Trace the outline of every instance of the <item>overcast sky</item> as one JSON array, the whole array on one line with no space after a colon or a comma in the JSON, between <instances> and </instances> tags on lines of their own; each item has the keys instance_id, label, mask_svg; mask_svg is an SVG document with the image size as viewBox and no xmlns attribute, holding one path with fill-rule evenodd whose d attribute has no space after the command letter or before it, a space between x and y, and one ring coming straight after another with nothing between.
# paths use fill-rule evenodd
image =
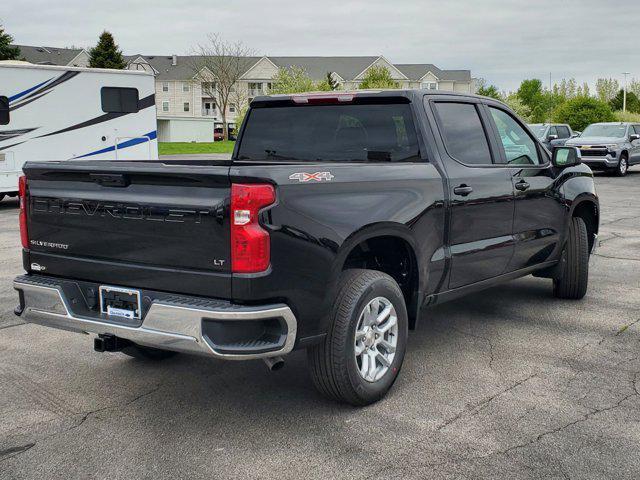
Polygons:
<instances>
[{"instance_id":1,"label":"overcast sky","mask_svg":"<svg viewBox=\"0 0 640 480\"><path fill-rule=\"evenodd\" d=\"M188 54L196 43L204 41L208 32L217 32L230 40L240 40L260 54L275 55L383 55L394 63L432 63L444 69L470 69L475 77L483 77L503 90L516 89L521 79L535 77L548 82L550 72L553 80L572 77L593 84L598 77L621 77L625 70L640 79L640 43L637 38L640 21L640 0L447 0L380 0L353 1L227 0L178 2L166 0L138 0L127 2L108 0L67 0L61 1L23 0L19 2L5 2L0 12L0 20L19 44L55 46L91 46L103 29L111 30L125 54Z\"/></svg>"}]
</instances>

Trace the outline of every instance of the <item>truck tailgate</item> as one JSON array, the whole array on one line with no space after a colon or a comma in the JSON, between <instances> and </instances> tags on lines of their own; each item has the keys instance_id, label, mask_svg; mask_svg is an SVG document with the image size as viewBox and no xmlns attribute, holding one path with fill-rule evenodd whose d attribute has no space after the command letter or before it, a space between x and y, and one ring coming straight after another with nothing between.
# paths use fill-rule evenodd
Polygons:
<instances>
[{"instance_id":1,"label":"truck tailgate","mask_svg":"<svg viewBox=\"0 0 640 480\"><path fill-rule=\"evenodd\" d=\"M30 248L27 269L55 275L109 284L229 298L231 291L230 258L230 234L228 207L230 188L228 166L166 165L159 162L101 162L66 162L28 163L25 169L28 186L28 228Z\"/></svg>"}]
</instances>

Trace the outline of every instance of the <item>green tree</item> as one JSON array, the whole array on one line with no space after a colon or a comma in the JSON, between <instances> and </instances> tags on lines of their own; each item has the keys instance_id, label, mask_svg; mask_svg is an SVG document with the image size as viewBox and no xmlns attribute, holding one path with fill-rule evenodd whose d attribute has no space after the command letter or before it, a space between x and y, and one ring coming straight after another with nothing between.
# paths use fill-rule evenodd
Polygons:
<instances>
[{"instance_id":1,"label":"green tree","mask_svg":"<svg viewBox=\"0 0 640 480\"><path fill-rule=\"evenodd\" d=\"M503 99L498 89L495 85L491 85L487 86L483 85L477 89L476 93L479 95L489 97L498 100L502 101Z\"/></svg>"},{"instance_id":2,"label":"green tree","mask_svg":"<svg viewBox=\"0 0 640 480\"><path fill-rule=\"evenodd\" d=\"M15 60L19 59L20 53L19 47L11 45L14 40L12 36L5 31L2 25L0 25L0 60Z\"/></svg>"},{"instance_id":3,"label":"green tree","mask_svg":"<svg viewBox=\"0 0 640 480\"><path fill-rule=\"evenodd\" d=\"M618 80L611 78L598 78L595 86L596 92L596 96L600 101L607 102L614 98L616 94L620 88ZM637 93L640 94L640 91Z\"/></svg>"},{"instance_id":4,"label":"green tree","mask_svg":"<svg viewBox=\"0 0 640 480\"><path fill-rule=\"evenodd\" d=\"M383 66L372 66L367 72L359 88L362 89L395 89L400 88L400 84L392 78L389 70Z\"/></svg>"},{"instance_id":5,"label":"green tree","mask_svg":"<svg viewBox=\"0 0 640 480\"><path fill-rule=\"evenodd\" d=\"M526 122L531 123L531 109L526 105L522 102L516 93L511 93L505 98L505 103L522 119Z\"/></svg>"},{"instance_id":6,"label":"green tree","mask_svg":"<svg viewBox=\"0 0 640 480\"><path fill-rule=\"evenodd\" d=\"M517 95L523 104L527 106L533 110L534 107L538 102L543 91L542 86L541 80L537 79L529 79L523 81L517 91Z\"/></svg>"},{"instance_id":7,"label":"green tree","mask_svg":"<svg viewBox=\"0 0 640 480\"><path fill-rule=\"evenodd\" d=\"M627 92L626 111L633 113L640 113L640 101L634 92L629 91ZM624 104L624 91L620 90L615 97L610 100L609 104L613 111L621 110L622 112Z\"/></svg>"},{"instance_id":8,"label":"green tree","mask_svg":"<svg viewBox=\"0 0 640 480\"><path fill-rule=\"evenodd\" d=\"M608 104L592 97L576 97L565 102L556 108L553 115L553 121L560 123L567 123L575 130L582 131L591 123L615 121L615 115Z\"/></svg>"},{"instance_id":9,"label":"green tree","mask_svg":"<svg viewBox=\"0 0 640 480\"><path fill-rule=\"evenodd\" d=\"M318 90L317 85L306 72L303 68L297 66L293 66L289 68L280 68L272 80L272 86L270 90L270 94L287 94L307 92Z\"/></svg>"},{"instance_id":10,"label":"green tree","mask_svg":"<svg viewBox=\"0 0 640 480\"><path fill-rule=\"evenodd\" d=\"M89 50L89 67L95 68L124 69L127 67L121 51L115 42L111 33L104 31L100 36L97 45Z\"/></svg>"},{"instance_id":11,"label":"green tree","mask_svg":"<svg viewBox=\"0 0 640 480\"><path fill-rule=\"evenodd\" d=\"M640 81L639 81L634 78L629 82L628 87L628 91L632 92L637 96L640 98ZM620 88L618 88L614 91L616 91Z\"/></svg>"}]
</instances>

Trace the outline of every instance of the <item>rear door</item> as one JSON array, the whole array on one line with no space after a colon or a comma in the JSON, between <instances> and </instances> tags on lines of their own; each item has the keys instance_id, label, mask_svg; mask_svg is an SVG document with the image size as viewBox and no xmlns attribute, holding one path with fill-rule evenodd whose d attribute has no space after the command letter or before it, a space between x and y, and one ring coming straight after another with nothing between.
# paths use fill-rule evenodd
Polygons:
<instances>
[{"instance_id":1,"label":"rear door","mask_svg":"<svg viewBox=\"0 0 640 480\"><path fill-rule=\"evenodd\" d=\"M443 96L441 100L431 100L431 104L443 144L444 164L449 182L451 203L450 214L450 234L449 241L451 257L449 288L453 289L494 277L504 273L513 253L513 242L512 235L514 204L513 186L507 169L498 164L499 156L495 139L487 135L489 131L479 102L473 99L452 100Z\"/></svg>"},{"instance_id":2,"label":"rear door","mask_svg":"<svg viewBox=\"0 0 640 480\"><path fill-rule=\"evenodd\" d=\"M101 162L48 162L30 164L25 168L29 191L29 210L30 264L52 275L107 284L222 297L230 297L230 230L227 212L230 188L228 174L229 166L171 166L156 162Z\"/></svg>"},{"instance_id":3,"label":"rear door","mask_svg":"<svg viewBox=\"0 0 640 480\"><path fill-rule=\"evenodd\" d=\"M549 157L520 121L511 112L498 106L491 105L486 107L493 128L500 143L500 151L515 191L515 211L513 231L515 243L515 253L508 266L509 272L529 267L549 260L558 247L566 212L561 198L556 193L555 181L557 176L555 169L551 168Z\"/></svg>"}]
</instances>

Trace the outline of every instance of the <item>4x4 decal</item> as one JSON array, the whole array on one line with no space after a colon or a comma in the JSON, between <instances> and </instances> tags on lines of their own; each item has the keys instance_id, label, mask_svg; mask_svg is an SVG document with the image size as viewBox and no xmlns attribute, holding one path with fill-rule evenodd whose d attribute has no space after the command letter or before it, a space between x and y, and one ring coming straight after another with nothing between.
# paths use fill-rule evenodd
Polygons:
<instances>
[{"instance_id":1,"label":"4x4 decal","mask_svg":"<svg viewBox=\"0 0 640 480\"><path fill-rule=\"evenodd\" d=\"M331 181L334 177L331 172L325 171L327 172L319 172L311 173L301 172L295 173L289 176L289 180L296 180L300 182L304 182L315 181L319 182L326 181Z\"/></svg>"}]
</instances>

